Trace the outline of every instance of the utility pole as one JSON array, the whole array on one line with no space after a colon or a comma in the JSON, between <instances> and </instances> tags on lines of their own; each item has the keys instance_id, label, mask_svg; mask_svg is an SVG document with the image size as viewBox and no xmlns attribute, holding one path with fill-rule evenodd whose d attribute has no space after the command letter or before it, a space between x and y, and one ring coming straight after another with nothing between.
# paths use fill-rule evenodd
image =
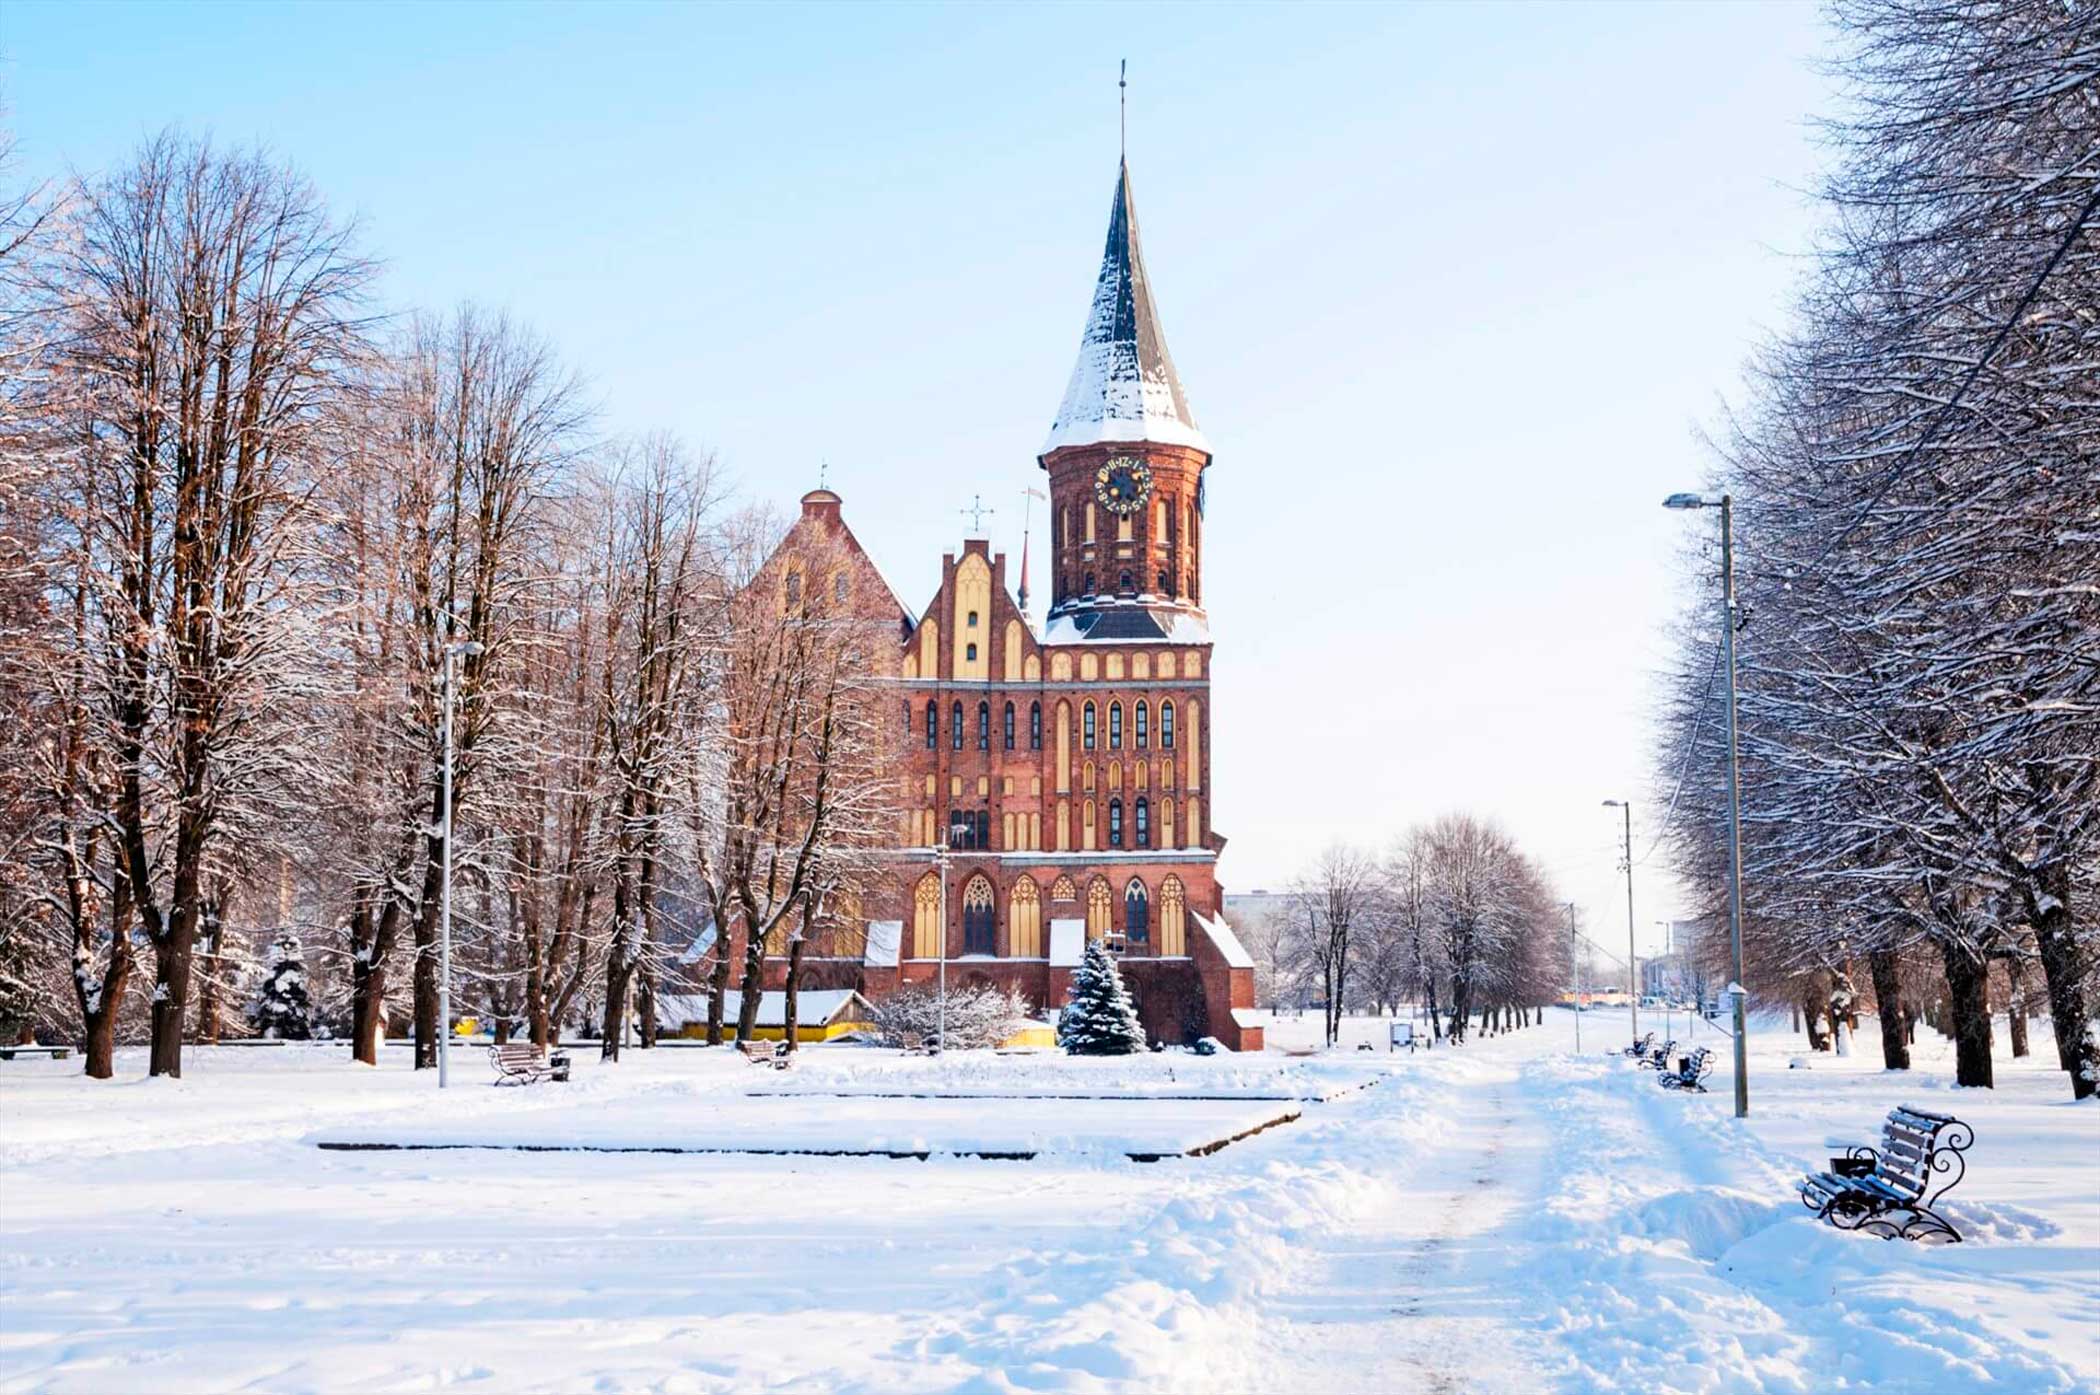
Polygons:
<instances>
[{"instance_id":1,"label":"utility pole","mask_svg":"<svg viewBox=\"0 0 2100 1395\"><path fill-rule=\"evenodd\" d=\"M1729 906L1733 981L1728 988L1733 1001L1735 1087L1735 1116L1743 1119L1748 1113L1746 1010L1746 995L1742 937L1739 764L1735 636L1738 620L1732 549L1732 497L1724 493L1720 499L1724 606L1723 638L1728 684L1727 708L1729 833Z\"/></svg>"},{"instance_id":2,"label":"utility pole","mask_svg":"<svg viewBox=\"0 0 2100 1395\"><path fill-rule=\"evenodd\" d=\"M1571 961L1571 976L1570 991L1575 1000L1575 1041L1578 1054L1581 1049L1581 1020L1582 1006L1579 988L1580 978L1575 922L1575 903L1571 901L1567 903L1567 912Z\"/></svg>"},{"instance_id":3,"label":"utility pole","mask_svg":"<svg viewBox=\"0 0 2100 1395\"><path fill-rule=\"evenodd\" d=\"M1729 811L1728 857L1729 875L1728 897L1733 979L1724 991L1733 999L1735 1089L1735 1116L1743 1119L1748 1113L1746 1011L1742 941L1739 760L1735 635L1739 621L1733 564L1732 496L1724 493L1717 497L1693 493L1677 493L1664 499L1664 507L1675 510L1693 510L1718 507L1721 514L1722 573L1724 603L1721 635L1727 675L1727 791Z\"/></svg>"},{"instance_id":4,"label":"utility pole","mask_svg":"<svg viewBox=\"0 0 2100 1395\"><path fill-rule=\"evenodd\" d=\"M438 1047L438 1088L448 1087L449 1038L451 1034L450 965L452 907L454 727L454 669L457 656L481 654L484 646L472 641L456 642L449 639L451 628L448 617L447 641L443 649L442 686L443 690L441 800L442 853Z\"/></svg>"},{"instance_id":5,"label":"utility pole","mask_svg":"<svg viewBox=\"0 0 2100 1395\"><path fill-rule=\"evenodd\" d=\"M1626 878L1628 921L1628 947L1629 1001L1631 1013L1631 1039L1636 1045L1639 1041L1638 1007L1641 988L1635 938L1633 879L1633 863L1631 853L1631 801L1606 800L1603 807L1620 807L1624 815L1624 867Z\"/></svg>"}]
</instances>

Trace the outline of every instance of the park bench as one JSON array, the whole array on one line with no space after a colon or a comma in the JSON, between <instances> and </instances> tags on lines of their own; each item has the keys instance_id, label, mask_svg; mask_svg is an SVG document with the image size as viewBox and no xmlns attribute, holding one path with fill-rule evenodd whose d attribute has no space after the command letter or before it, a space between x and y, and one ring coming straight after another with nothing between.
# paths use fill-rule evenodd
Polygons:
<instances>
[{"instance_id":1,"label":"park bench","mask_svg":"<svg viewBox=\"0 0 2100 1395\"><path fill-rule=\"evenodd\" d=\"M1639 1059L1649 1056L1655 1046L1655 1035L1652 1031L1645 1034L1626 1048L1622 1048L1619 1053L1630 1058Z\"/></svg>"},{"instance_id":2,"label":"park bench","mask_svg":"<svg viewBox=\"0 0 2100 1395\"><path fill-rule=\"evenodd\" d=\"M547 1079L566 1081L569 1076L569 1062L567 1056L558 1052L549 1057L543 1057L538 1048L528 1041L491 1046L489 1054L497 1085L513 1084L528 1085Z\"/></svg>"},{"instance_id":3,"label":"park bench","mask_svg":"<svg viewBox=\"0 0 2100 1395\"><path fill-rule=\"evenodd\" d=\"M1866 1231L1883 1237L1956 1244L1962 1239L1951 1223L1932 1206L1964 1176L1964 1152L1974 1143L1972 1127L1953 1117L1904 1105L1892 1110L1887 1117L1879 1149L1856 1144L1842 1157L1833 1157L1831 1171L1805 1175L1800 1185L1801 1200L1822 1219L1841 1229Z\"/></svg>"},{"instance_id":4,"label":"park bench","mask_svg":"<svg viewBox=\"0 0 2100 1395\"><path fill-rule=\"evenodd\" d=\"M1645 1065L1660 1072L1668 1069L1671 1055L1677 1044L1673 1039L1653 1047L1642 1059Z\"/></svg>"},{"instance_id":5,"label":"park bench","mask_svg":"<svg viewBox=\"0 0 2100 1395\"><path fill-rule=\"evenodd\" d=\"M54 1060L64 1060L70 1057L72 1050L71 1046L46 1046L32 1043L0 1047L0 1060L11 1060L18 1055L33 1056L47 1056Z\"/></svg>"},{"instance_id":6,"label":"park bench","mask_svg":"<svg viewBox=\"0 0 2100 1395\"><path fill-rule=\"evenodd\" d=\"M1679 1059L1675 1070L1664 1069L1658 1073L1658 1083L1664 1088L1705 1092L1703 1081L1711 1071L1713 1054L1709 1048L1699 1047L1689 1055Z\"/></svg>"},{"instance_id":7,"label":"park bench","mask_svg":"<svg viewBox=\"0 0 2100 1395\"><path fill-rule=\"evenodd\" d=\"M767 1065L777 1069L787 1069L791 1063L786 1041L748 1041L739 1043L738 1049L747 1060L755 1064Z\"/></svg>"}]
</instances>

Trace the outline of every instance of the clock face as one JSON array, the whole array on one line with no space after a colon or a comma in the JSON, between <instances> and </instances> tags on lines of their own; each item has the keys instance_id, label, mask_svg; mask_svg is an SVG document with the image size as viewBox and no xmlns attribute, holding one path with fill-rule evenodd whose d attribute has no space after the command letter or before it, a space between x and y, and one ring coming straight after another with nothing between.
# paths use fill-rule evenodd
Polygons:
<instances>
[{"instance_id":1,"label":"clock face","mask_svg":"<svg viewBox=\"0 0 2100 1395\"><path fill-rule=\"evenodd\" d=\"M1140 459L1119 456L1109 459L1095 473L1095 498L1104 508L1119 515L1132 515L1141 507L1151 491L1152 477L1149 467Z\"/></svg>"}]
</instances>

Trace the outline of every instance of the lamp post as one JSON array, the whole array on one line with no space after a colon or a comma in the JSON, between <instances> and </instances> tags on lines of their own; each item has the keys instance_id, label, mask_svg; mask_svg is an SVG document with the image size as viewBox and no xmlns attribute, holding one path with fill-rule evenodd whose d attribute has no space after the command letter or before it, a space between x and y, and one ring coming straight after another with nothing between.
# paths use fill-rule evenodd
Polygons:
<instances>
[{"instance_id":1,"label":"lamp post","mask_svg":"<svg viewBox=\"0 0 2100 1395\"><path fill-rule=\"evenodd\" d=\"M1722 639L1727 679L1727 789L1729 814L1728 849L1729 884L1728 897L1733 979L1727 990L1733 1001L1735 1089L1735 1116L1748 1117L1746 1022L1741 916L1740 823L1738 732L1735 642L1737 607L1733 570L1732 499L1726 492L1717 496L1678 492L1665 499L1664 507L1675 510L1720 509L1723 595Z\"/></svg>"},{"instance_id":2,"label":"lamp post","mask_svg":"<svg viewBox=\"0 0 2100 1395\"><path fill-rule=\"evenodd\" d=\"M1580 969L1577 954L1577 944L1575 922L1575 903L1571 901L1567 903L1568 926L1571 958L1571 994L1574 998L1575 1022L1575 1041L1578 1053L1581 1049L1580 1031L1582 1008L1580 989Z\"/></svg>"},{"instance_id":3,"label":"lamp post","mask_svg":"<svg viewBox=\"0 0 2100 1395\"><path fill-rule=\"evenodd\" d=\"M473 641L449 641L444 645L442 679L443 688L441 801L442 855L438 1048L438 1088L447 1088L450 1027L450 950L452 907L454 718L454 670L456 657L483 653L483 645Z\"/></svg>"},{"instance_id":4,"label":"lamp post","mask_svg":"<svg viewBox=\"0 0 2100 1395\"><path fill-rule=\"evenodd\" d=\"M939 1051L945 1053L946 1001L946 972L949 928L947 918L948 903L947 875L952 847L959 834L968 838L971 826L956 818L948 827L948 841L936 845L934 849L939 878L940 899L937 998Z\"/></svg>"},{"instance_id":5,"label":"lamp post","mask_svg":"<svg viewBox=\"0 0 2100 1395\"><path fill-rule=\"evenodd\" d=\"M1642 986L1639 981L1639 969L1635 945L1633 877L1633 863L1631 855L1631 802L1607 799L1603 803L1603 807L1621 809L1624 815L1624 866L1626 874L1629 956L1628 960L1631 1019L1631 1040L1637 1044L1640 1039L1638 1020L1638 1003Z\"/></svg>"}]
</instances>

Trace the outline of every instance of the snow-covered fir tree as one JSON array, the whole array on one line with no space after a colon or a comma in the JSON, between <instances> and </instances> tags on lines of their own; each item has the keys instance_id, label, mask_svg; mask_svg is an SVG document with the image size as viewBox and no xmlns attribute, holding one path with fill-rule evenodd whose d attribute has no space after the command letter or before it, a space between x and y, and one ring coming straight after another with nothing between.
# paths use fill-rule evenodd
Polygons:
<instances>
[{"instance_id":1,"label":"snow-covered fir tree","mask_svg":"<svg viewBox=\"0 0 2100 1395\"><path fill-rule=\"evenodd\" d=\"M297 936L286 930L272 940L270 965L254 1009L254 1020L258 1034L265 1038L285 1040L308 1040L312 1038L312 1004L308 993L307 973Z\"/></svg>"},{"instance_id":2,"label":"snow-covered fir tree","mask_svg":"<svg viewBox=\"0 0 2100 1395\"><path fill-rule=\"evenodd\" d=\"M1082 962L1074 975L1067 1004L1058 1022L1058 1043L1069 1055L1129 1055L1145 1048L1144 1034L1115 959L1107 953L1100 940L1088 942Z\"/></svg>"}]
</instances>

